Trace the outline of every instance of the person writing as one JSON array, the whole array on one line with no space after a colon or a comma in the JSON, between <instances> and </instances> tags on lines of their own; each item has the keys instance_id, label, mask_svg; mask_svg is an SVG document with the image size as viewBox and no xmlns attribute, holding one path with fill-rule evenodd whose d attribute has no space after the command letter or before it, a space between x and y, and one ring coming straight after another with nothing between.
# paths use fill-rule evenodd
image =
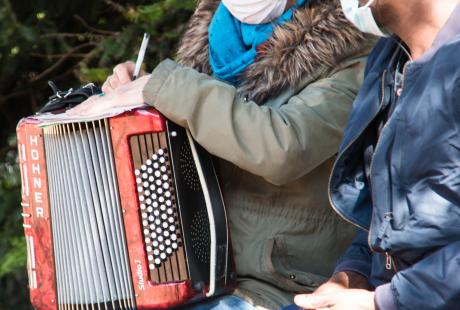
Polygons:
<instances>
[{"instance_id":1,"label":"person writing","mask_svg":"<svg viewBox=\"0 0 460 310\"><path fill-rule=\"evenodd\" d=\"M133 63L119 64L103 86L105 96L91 98L69 114L97 115L113 107L136 105L145 102L161 112L164 116L189 130L196 141L218 158L217 168L228 213L238 281L238 286L234 294L197 305L198 309L277 309L293 302L294 293L314 290L331 275L336 261L349 245L355 231L329 208L327 186L330 171L353 101L361 83L367 55L374 41L365 36L346 19L337 0L222 0L201 0L182 39L178 53L178 62L166 60L159 64L151 75L144 75L131 83Z\"/></svg>"}]
</instances>

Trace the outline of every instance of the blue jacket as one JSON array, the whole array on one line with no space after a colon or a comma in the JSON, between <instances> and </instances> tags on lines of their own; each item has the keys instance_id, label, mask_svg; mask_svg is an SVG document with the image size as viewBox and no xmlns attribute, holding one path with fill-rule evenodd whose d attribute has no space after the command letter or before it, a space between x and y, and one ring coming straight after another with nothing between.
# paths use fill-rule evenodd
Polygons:
<instances>
[{"instance_id":1,"label":"blue jacket","mask_svg":"<svg viewBox=\"0 0 460 310\"><path fill-rule=\"evenodd\" d=\"M397 105L381 132L371 163L369 182L364 169L363 149L366 135L374 119L390 99L393 79L392 62L400 47L395 38L383 39L376 46L369 59L362 88L356 99L330 181L330 200L334 208L343 218L359 227L359 232L352 245L337 266L336 271L352 270L365 275L376 289L376 302L381 309L460 309L460 4L437 37L431 49L415 62L408 62L405 68L403 86Z\"/></svg>"}]
</instances>

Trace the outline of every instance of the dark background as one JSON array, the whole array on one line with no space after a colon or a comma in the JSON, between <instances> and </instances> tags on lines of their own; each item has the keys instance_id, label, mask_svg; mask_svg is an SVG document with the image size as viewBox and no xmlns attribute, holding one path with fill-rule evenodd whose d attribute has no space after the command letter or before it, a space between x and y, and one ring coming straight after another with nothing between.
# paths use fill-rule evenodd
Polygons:
<instances>
[{"instance_id":1,"label":"dark background","mask_svg":"<svg viewBox=\"0 0 460 310\"><path fill-rule=\"evenodd\" d=\"M128 60L135 60L144 32L149 32L151 36L145 62L145 69L150 72L161 59L174 56L174 51L185 24L195 7L195 0L141 0L123 1L101 0L0 0L0 216L0 309L30 309L28 294L26 268L26 248L23 233L20 202L20 180L17 162L15 128L17 123L21 118L35 113L46 101L52 93L46 82L51 79L62 89L74 88L91 82L101 85L116 63Z\"/></svg>"}]
</instances>

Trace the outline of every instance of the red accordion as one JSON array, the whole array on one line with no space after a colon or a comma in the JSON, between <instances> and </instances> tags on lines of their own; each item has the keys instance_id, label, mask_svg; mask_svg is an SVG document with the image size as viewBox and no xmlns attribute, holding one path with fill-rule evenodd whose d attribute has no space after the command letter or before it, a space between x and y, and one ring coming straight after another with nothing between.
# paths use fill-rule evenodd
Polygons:
<instances>
[{"instance_id":1,"label":"red accordion","mask_svg":"<svg viewBox=\"0 0 460 310\"><path fill-rule=\"evenodd\" d=\"M109 118L85 122L64 122L45 126L34 117L22 119L17 128L19 159L21 170L23 215L28 254L28 270L31 301L35 309L163 309L186 304L229 291L233 288L235 278L225 209L211 157L205 150L195 143L187 131L165 119L153 109L140 109Z\"/></svg>"}]
</instances>

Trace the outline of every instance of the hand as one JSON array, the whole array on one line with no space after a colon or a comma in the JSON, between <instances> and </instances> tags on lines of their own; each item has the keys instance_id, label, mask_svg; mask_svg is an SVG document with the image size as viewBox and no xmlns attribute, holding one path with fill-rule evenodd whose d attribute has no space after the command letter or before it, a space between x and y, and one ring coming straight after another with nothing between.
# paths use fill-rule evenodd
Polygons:
<instances>
[{"instance_id":1,"label":"hand","mask_svg":"<svg viewBox=\"0 0 460 310\"><path fill-rule=\"evenodd\" d=\"M298 295L295 300L300 302L301 304L303 299L307 296L315 296L332 295L339 294L345 291L351 291L348 289L361 289L366 290L370 288L367 278L358 273L348 271L346 272L339 272L333 275L327 282L322 285L312 294ZM298 306L302 306L300 303ZM315 307L310 309L316 309Z\"/></svg>"},{"instance_id":2,"label":"hand","mask_svg":"<svg viewBox=\"0 0 460 310\"><path fill-rule=\"evenodd\" d=\"M297 295L294 300L297 306L307 309L326 310L324 309L337 310L347 310L351 309L356 310L375 310L374 297L374 292L362 289L342 289L333 293L316 293L311 294Z\"/></svg>"},{"instance_id":3,"label":"hand","mask_svg":"<svg viewBox=\"0 0 460 310\"><path fill-rule=\"evenodd\" d=\"M143 104L143 97L142 92L151 75L146 75L138 79L118 87L117 88L102 96L98 95L90 97L85 101L66 112L69 116L92 117L101 115L110 110L115 108L119 108L123 107L127 108L137 106Z\"/></svg>"},{"instance_id":4,"label":"hand","mask_svg":"<svg viewBox=\"0 0 460 310\"><path fill-rule=\"evenodd\" d=\"M135 63L131 61L128 61L123 63L116 65L113 70L113 74L109 76L102 86L102 91L106 94L110 93L117 88L130 82L131 82L135 67ZM141 71L138 77L144 76L146 72Z\"/></svg>"}]
</instances>

